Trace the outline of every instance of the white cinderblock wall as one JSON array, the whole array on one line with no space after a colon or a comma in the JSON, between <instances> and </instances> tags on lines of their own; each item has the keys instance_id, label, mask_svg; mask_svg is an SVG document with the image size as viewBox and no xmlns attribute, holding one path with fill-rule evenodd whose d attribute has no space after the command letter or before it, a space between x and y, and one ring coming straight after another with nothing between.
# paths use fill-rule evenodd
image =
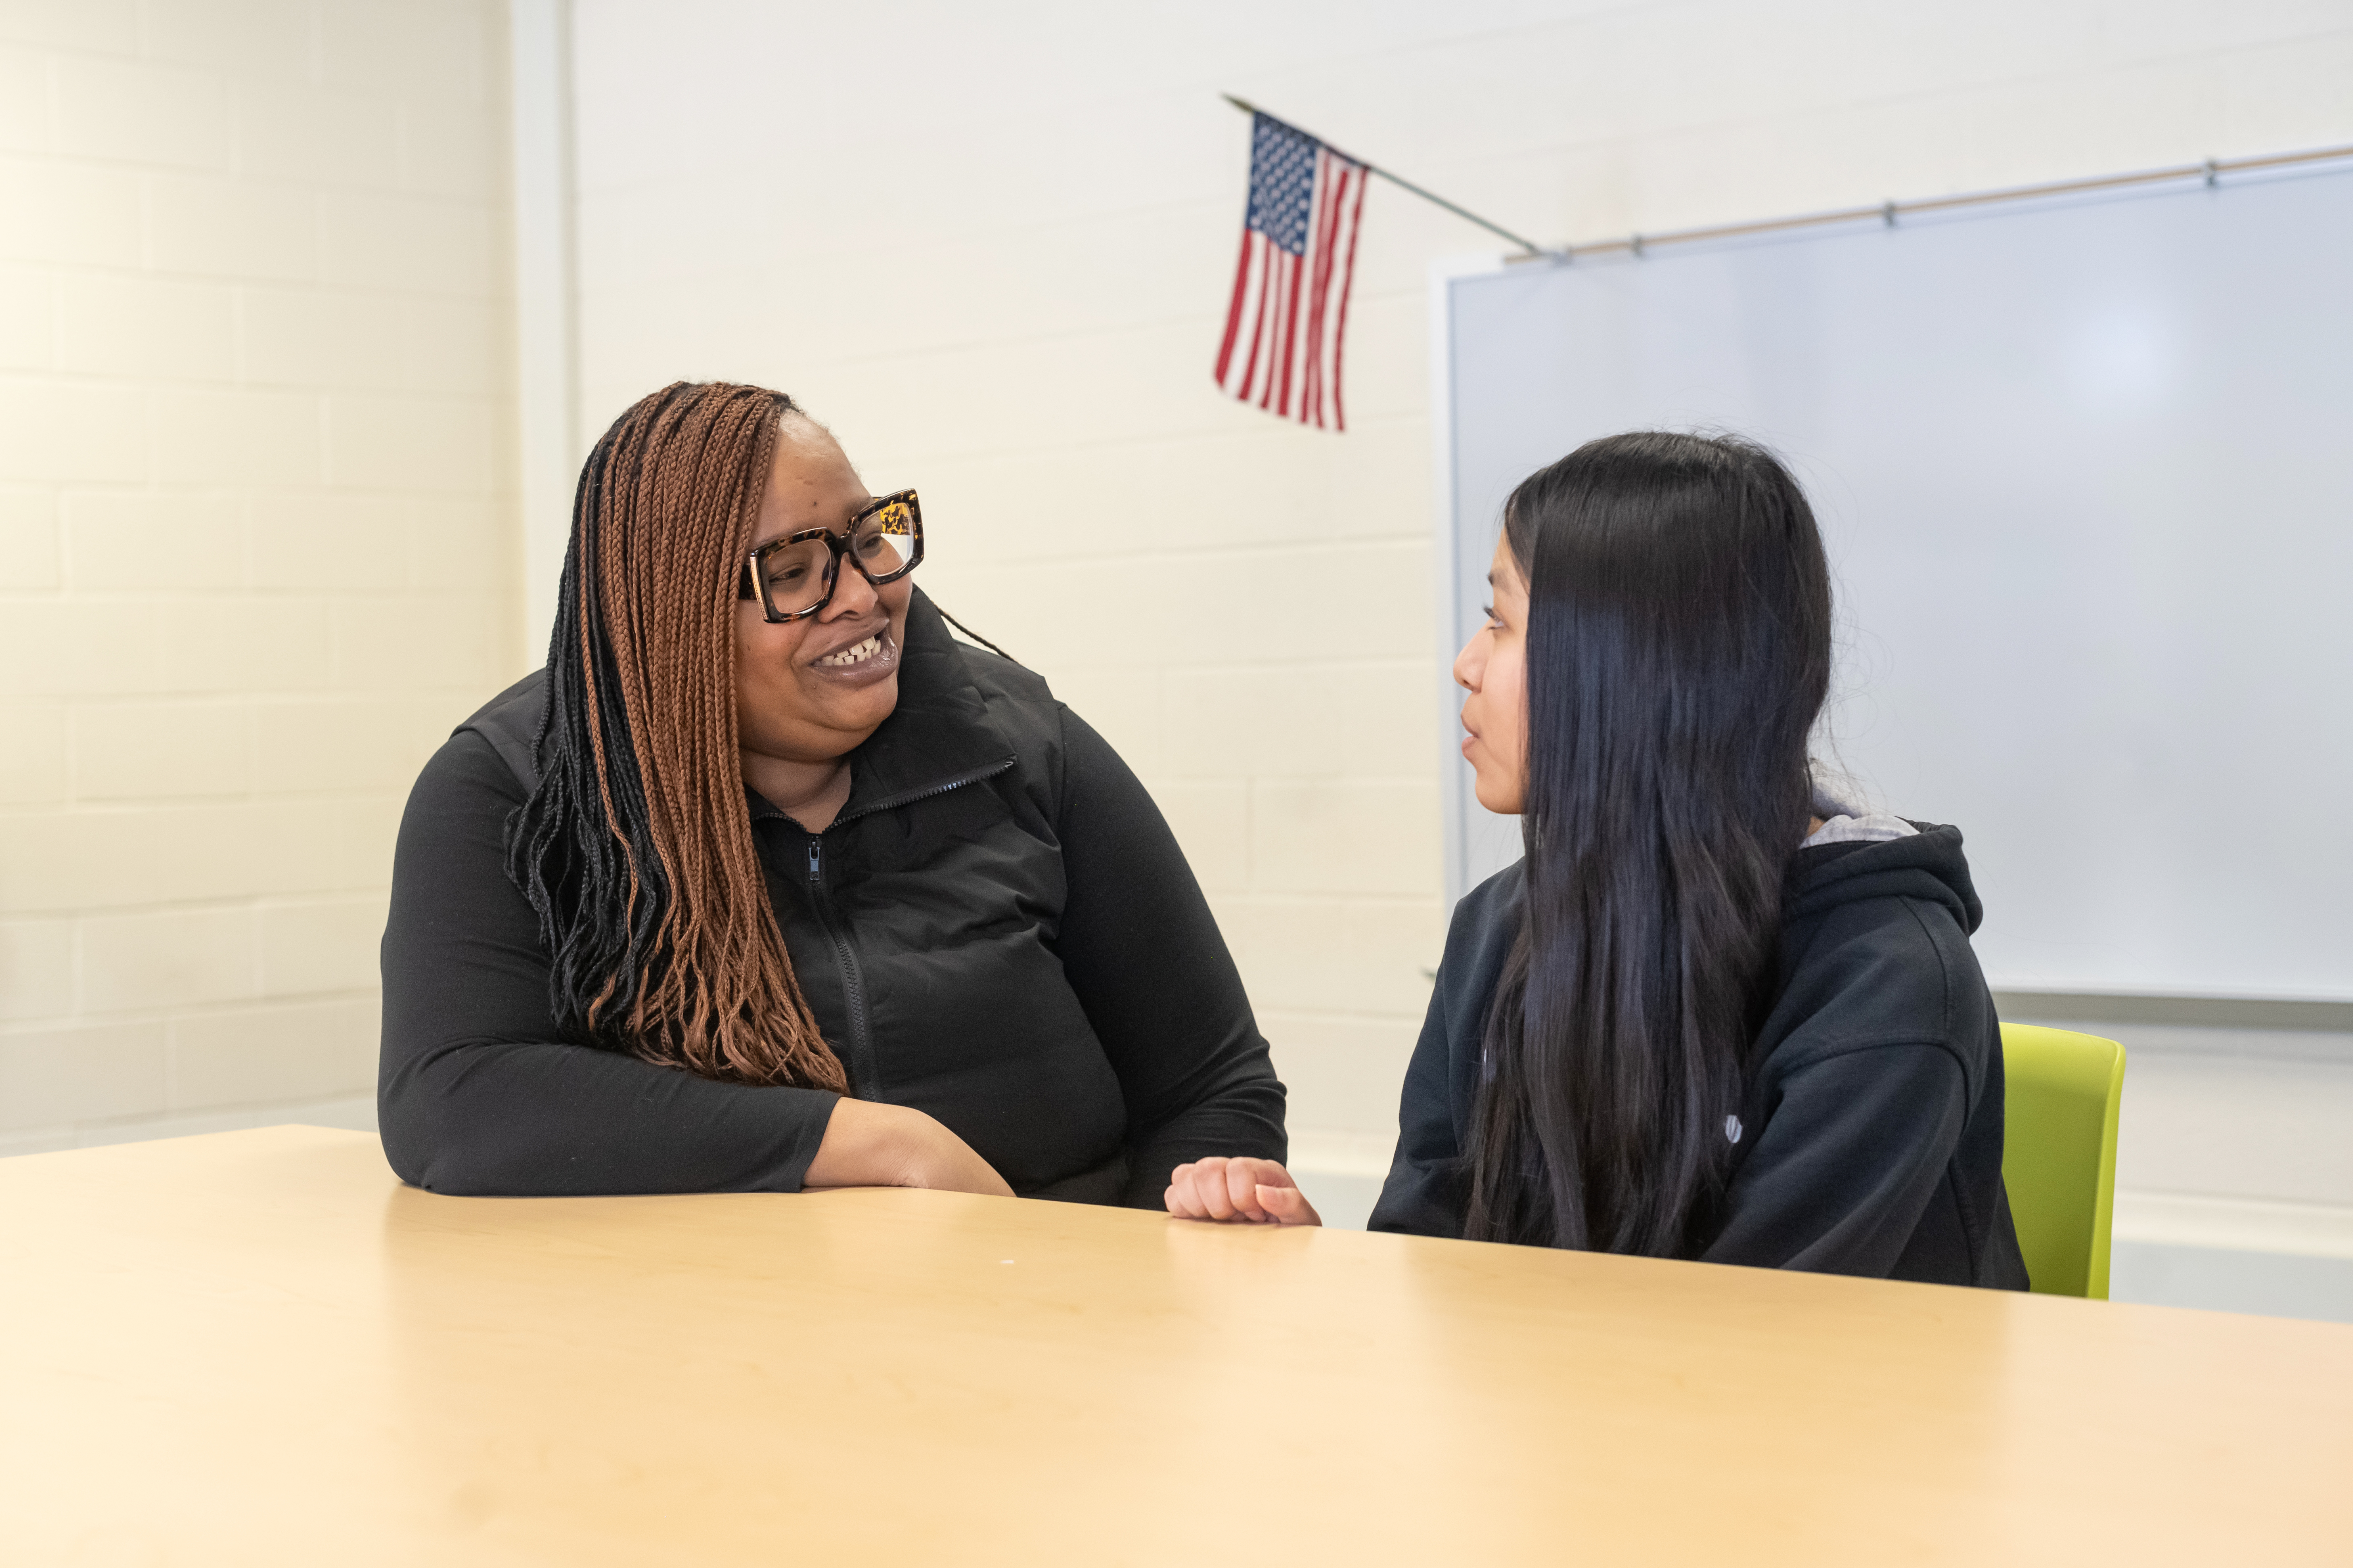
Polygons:
<instances>
[{"instance_id":1,"label":"white cinderblock wall","mask_svg":"<svg viewBox=\"0 0 2353 1568\"><path fill-rule=\"evenodd\" d=\"M1169 0L1118 6L778 5L756 0L579 0L576 24L583 410L591 426L673 377L743 377L786 388L831 422L877 487L921 486L935 540L924 577L953 611L1039 669L1130 758L1168 812L1216 905L1293 1092L1296 1144L1327 1169L1385 1164L1398 1087L1440 944L1426 299L1431 260L1491 247L1479 231L1378 183L1369 197L1347 348L1348 435L1306 433L1220 400L1209 379L1240 234L1248 125L1216 95L1231 89L1539 239L1589 239L2353 140L2353 5L2274 0L2157 5L2019 0L1961 7L1843 0L1464 0L1454 5Z\"/></svg>"},{"instance_id":2,"label":"white cinderblock wall","mask_svg":"<svg viewBox=\"0 0 2353 1568\"><path fill-rule=\"evenodd\" d=\"M423 756L514 664L515 530L511 499L503 20L496 0L12 0L0 6L0 1153L246 1121L368 1115L377 1026L376 952L396 814Z\"/></svg>"}]
</instances>

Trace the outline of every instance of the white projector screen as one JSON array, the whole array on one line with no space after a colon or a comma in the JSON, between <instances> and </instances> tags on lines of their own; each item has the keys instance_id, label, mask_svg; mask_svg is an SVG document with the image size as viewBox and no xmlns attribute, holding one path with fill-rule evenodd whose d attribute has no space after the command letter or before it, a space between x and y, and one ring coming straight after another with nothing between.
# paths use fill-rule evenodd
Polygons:
<instances>
[{"instance_id":1,"label":"white projector screen","mask_svg":"<svg viewBox=\"0 0 2353 1568\"><path fill-rule=\"evenodd\" d=\"M1503 501L1515 481L1593 437L1637 427L1724 428L1761 439L1788 459L1810 495L1828 540L1840 605L1840 669L1820 748L1901 815L1960 826L1987 915L1976 946L1997 989L2353 1000L2353 169L2304 173L1968 210L1736 243L1653 249L1645 258L1505 268L1438 279L1441 559L1451 570L1447 658L1476 625ZM1516 825L1482 816L1449 742L1449 871L1454 895L1518 855Z\"/></svg>"}]
</instances>

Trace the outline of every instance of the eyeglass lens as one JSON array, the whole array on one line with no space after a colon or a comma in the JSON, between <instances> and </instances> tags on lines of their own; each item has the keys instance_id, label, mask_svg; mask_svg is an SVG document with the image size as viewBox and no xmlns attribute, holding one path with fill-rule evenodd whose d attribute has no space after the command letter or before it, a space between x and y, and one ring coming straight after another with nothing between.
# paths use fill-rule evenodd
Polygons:
<instances>
[{"instance_id":1,"label":"eyeglass lens","mask_svg":"<svg viewBox=\"0 0 2353 1568\"><path fill-rule=\"evenodd\" d=\"M871 577L881 578L902 570L911 554L914 511L904 500L892 500L860 521L850 552Z\"/></svg>"}]
</instances>

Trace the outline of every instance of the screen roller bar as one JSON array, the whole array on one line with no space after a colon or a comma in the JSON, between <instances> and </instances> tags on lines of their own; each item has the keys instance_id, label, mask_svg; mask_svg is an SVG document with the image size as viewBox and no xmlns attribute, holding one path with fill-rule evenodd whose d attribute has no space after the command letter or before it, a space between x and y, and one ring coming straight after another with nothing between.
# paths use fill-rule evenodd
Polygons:
<instances>
[{"instance_id":1,"label":"screen roller bar","mask_svg":"<svg viewBox=\"0 0 2353 1568\"><path fill-rule=\"evenodd\" d=\"M1891 227L1904 215L2194 179L2214 185L2221 174L2353 158L2353 144L2299 153L2227 160L2207 159L2198 163L2101 177L1912 201L1889 200L1878 205L1805 216L1584 243L1535 255L1508 257L1513 263L1541 259L1567 262L1580 257L1623 254L1640 258L1660 246L1736 237L1803 228L1878 220Z\"/></svg>"}]
</instances>

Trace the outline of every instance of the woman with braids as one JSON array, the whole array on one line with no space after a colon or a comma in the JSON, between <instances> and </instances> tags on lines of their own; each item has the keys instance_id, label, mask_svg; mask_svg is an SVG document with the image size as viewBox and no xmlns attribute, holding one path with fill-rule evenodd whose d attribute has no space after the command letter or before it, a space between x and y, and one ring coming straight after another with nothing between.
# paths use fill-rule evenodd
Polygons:
<instances>
[{"instance_id":1,"label":"woman with braids","mask_svg":"<svg viewBox=\"0 0 2353 1568\"><path fill-rule=\"evenodd\" d=\"M1509 499L1492 571L1490 617L1455 662L1480 804L1524 821L1525 858L1473 890L1458 908L1402 1098L1399 1142L1372 1227L1476 1239L2012 1289L2028 1283L2001 1182L2004 1067L1992 1002L1967 940L1981 914L1955 829L1859 811L1818 787L1807 751L1831 679L1832 605L1824 553L1807 500L1778 461L1740 441L1642 432L1595 440L1523 482ZM1316 1223L1281 1163L1238 1152L1179 1168L1165 1198L1172 1213L1197 1218Z\"/></svg>"},{"instance_id":2,"label":"woman with braids","mask_svg":"<svg viewBox=\"0 0 2353 1568\"><path fill-rule=\"evenodd\" d=\"M1283 1156L1283 1092L1205 901L1150 797L1109 747L1026 668L950 638L943 615L910 581L924 547L916 494L871 496L830 436L781 395L745 385L678 384L637 404L600 439L583 470L548 665L475 713L425 767L401 825L386 940L379 1119L388 1159L404 1180L444 1193L518 1194L739 1191L892 1184L1157 1206L1173 1168L1217 1151Z\"/></svg>"}]
</instances>

